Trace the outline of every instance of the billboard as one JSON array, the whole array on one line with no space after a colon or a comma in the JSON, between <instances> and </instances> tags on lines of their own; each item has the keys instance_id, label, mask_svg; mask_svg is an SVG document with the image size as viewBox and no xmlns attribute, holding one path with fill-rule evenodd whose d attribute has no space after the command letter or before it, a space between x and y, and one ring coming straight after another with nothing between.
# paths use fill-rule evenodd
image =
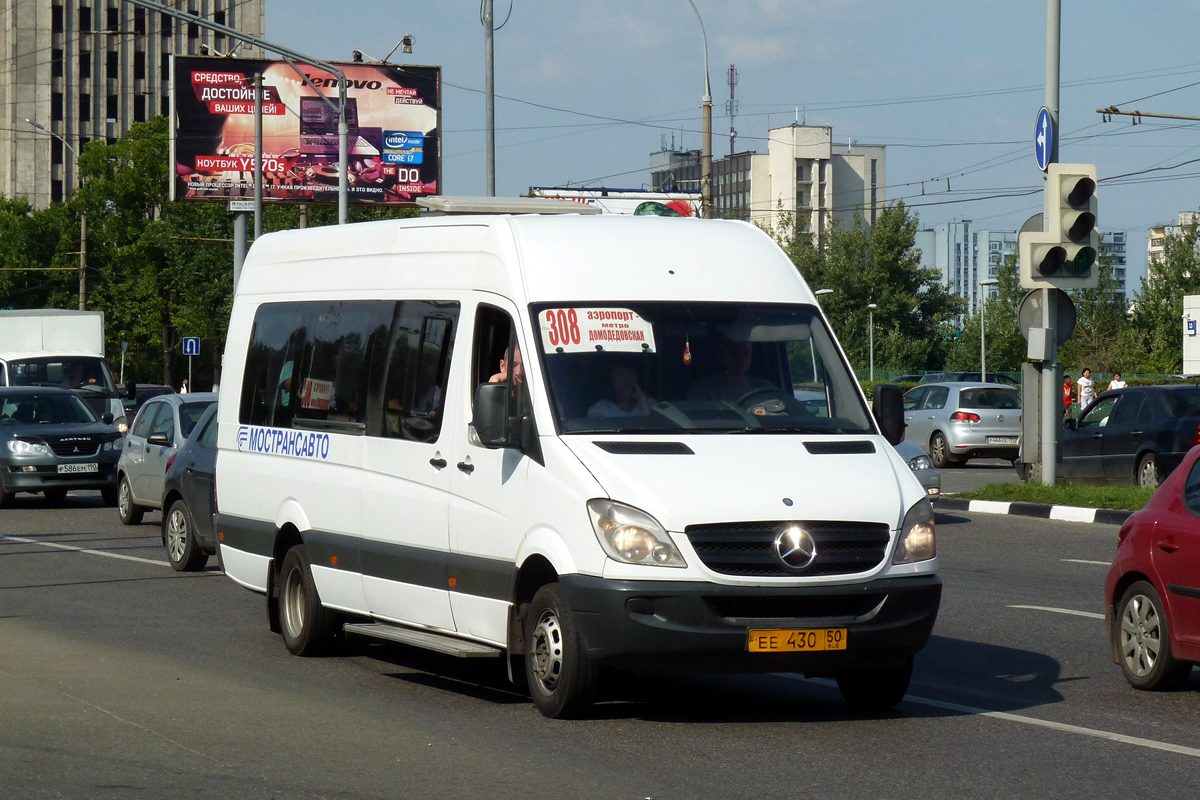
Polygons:
<instances>
[{"instance_id":1,"label":"billboard","mask_svg":"<svg viewBox=\"0 0 1200 800\"><path fill-rule=\"evenodd\" d=\"M336 203L338 199L338 84L333 73L297 62L299 73L284 61L177 56L172 59L171 101L172 105L171 157L174 170L171 193L172 200L222 201L254 197L255 107L252 87L255 74L263 74L263 201L293 203ZM350 204L413 205L418 197L437 194L440 181L440 67L337 63L348 79L346 118L348 130L349 200ZM302 73L333 103L333 107L298 74Z\"/></svg>"}]
</instances>

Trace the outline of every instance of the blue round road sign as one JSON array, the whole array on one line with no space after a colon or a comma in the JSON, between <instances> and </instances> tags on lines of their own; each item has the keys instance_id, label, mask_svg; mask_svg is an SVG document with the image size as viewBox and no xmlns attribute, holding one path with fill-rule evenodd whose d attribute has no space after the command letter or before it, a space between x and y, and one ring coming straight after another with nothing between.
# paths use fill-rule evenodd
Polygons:
<instances>
[{"instance_id":1,"label":"blue round road sign","mask_svg":"<svg viewBox=\"0 0 1200 800\"><path fill-rule=\"evenodd\" d=\"M1046 171L1050 162L1053 149L1055 133L1053 120L1049 111L1046 107L1042 107L1037 116L1034 141L1035 147L1035 156L1039 169Z\"/></svg>"}]
</instances>

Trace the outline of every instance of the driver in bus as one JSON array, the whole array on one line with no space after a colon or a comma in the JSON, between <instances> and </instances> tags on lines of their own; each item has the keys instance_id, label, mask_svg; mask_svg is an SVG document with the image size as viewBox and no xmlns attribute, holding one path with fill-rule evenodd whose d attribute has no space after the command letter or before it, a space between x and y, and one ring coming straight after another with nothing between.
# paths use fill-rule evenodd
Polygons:
<instances>
[{"instance_id":1,"label":"driver in bus","mask_svg":"<svg viewBox=\"0 0 1200 800\"><path fill-rule=\"evenodd\" d=\"M737 402L757 392L776 389L770 382L747 374L753 357L751 342L737 341L721 338L716 353L717 368L714 373L697 379L688 387L687 400Z\"/></svg>"}]
</instances>

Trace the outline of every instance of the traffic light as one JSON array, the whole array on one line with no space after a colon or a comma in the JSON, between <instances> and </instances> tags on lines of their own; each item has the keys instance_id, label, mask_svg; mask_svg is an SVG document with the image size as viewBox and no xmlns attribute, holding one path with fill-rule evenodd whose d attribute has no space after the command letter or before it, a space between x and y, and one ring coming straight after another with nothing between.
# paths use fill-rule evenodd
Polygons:
<instances>
[{"instance_id":1,"label":"traffic light","mask_svg":"<svg viewBox=\"0 0 1200 800\"><path fill-rule=\"evenodd\" d=\"M1055 288L1066 289L1095 288L1098 284L1098 271L1096 267L1099 251L1099 234L1097 228L1096 170L1094 164L1052 164L1048 166L1043 232L1022 233L1018 236L1021 286L1025 288Z\"/></svg>"}]
</instances>

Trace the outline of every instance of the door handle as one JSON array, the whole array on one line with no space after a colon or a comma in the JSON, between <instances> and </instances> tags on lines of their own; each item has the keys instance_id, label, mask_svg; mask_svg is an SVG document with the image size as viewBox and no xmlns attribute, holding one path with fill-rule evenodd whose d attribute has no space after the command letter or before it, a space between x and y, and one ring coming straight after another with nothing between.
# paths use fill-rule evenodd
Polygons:
<instances>
[{"instance_id":1,"label":"door handle","mask_svg":"<svg viewBox=\"0 0 1200 800\"><path fill-rule=\"evenodd\" d=\"M1179 549L1177 544L1168 540L1161 540L1156 543L1158 548L1169 553L1173 553Z\"/></svg>"},{"instance_id":2,"label":"door handle","mask_svg":"<svg viewBox=\"0 0 1200 800\"><path fill-rule=\"evenodd\" d=\"M465 473L469 474L473 472L475 468L473 464L464 461L462 462L458 462L456 465L459 470Z\"/></svg>"},{"instance_id":3,"label":"door handle","mask_svg":"<svg viewBox=\"0 0 1200 800\"><path fill-rule=\"evenodd\" d=\"M1137 430L1139 431L1134 431L1130 432L1130 436L1135 438L1140 436L1143 435L1143 431Z\"/></svg>"},{"instance_id":4,"label":"door handle","mask_svg":"<svg viewBox=\"0 0 1200 800\"><path fill-rule=\"evenodd\" d=\"M429 459L429 463L436 468L440 470L446 467L448 462L443 458L439 456L434 457Z\"/></svg>"},{"instance_id":5,"label":"door handle","mask_svg":"<svg viewBox=\"0 0 1200 800\"><path fill-rule=\"evenodd\" d=\"M195 468L192 466L187 466L184 470L185 472L190 474L195 472Z\"/></svg>"},{"instance_id":6,"label":"door handle","mask_svg":"<svg viewBox=\"0 0 1200 800\"><path fill-rule=\"evenodd\" d=\"M1093 434L1092 438L1096 440L1099 440L1103 438L1103 434L1097 433L1098 434Z\"/></svg>"}]
</instances>

